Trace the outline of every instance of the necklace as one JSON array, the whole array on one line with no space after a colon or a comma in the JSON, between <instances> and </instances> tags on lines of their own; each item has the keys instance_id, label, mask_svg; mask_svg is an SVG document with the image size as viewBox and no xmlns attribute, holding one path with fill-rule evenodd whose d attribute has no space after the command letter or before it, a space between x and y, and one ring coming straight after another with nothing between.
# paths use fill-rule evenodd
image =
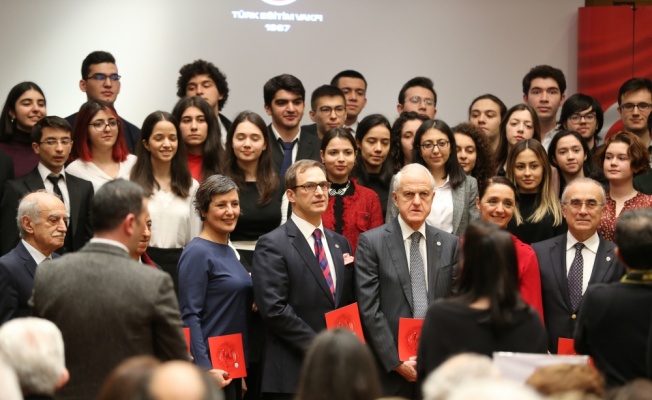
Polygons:
<instances>
[{"instance_id":1,"label":"necklace","mask_svg":"<svg viewBox=\"0 0 652 400\"><path fill-rule=\"evenodd\" d=\"M350 184L350 179L343 188L337 190L332 188L329 189L329 196L343 195L348 189Z\"/></svg>"}]
</instances>

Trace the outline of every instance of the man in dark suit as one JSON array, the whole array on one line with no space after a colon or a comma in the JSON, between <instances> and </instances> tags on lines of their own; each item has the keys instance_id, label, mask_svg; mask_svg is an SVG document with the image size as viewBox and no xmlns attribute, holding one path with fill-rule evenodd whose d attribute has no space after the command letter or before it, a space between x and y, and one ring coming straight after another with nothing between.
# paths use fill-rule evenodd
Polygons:
<instances>
[{"instance_id":1,"label":"man in dark suit","mask_svg":"<svg viewBox=\"0 0 652 400\"><path fill-rule=\"evenodd\" d=\"M310 117L314 124L302 126L300 130L304 133L309 133L317 136L321 140L330 129L343 127L346 116L346 101L343 93L338 87L330 85L322 85L313 91L311 98L311 106Z\"/></svg>"},{"instance_id":2,"label":"man in dark suit","mask_svg":"<svg viewBox=\"0 0 652 400\"><path fill-rule=\"evenodd\" d=\"M568 226L568 233L532 245L537 257L540 271L545 324L548 333L549 349L550 353L557 353L559 338L573 338L576 320L581 304L582 295L590 285L597 283L606 283L619 280L625 272L614 253L614 244L598 235L597 231L602 215L602 210L606 200L604 190L599 183L589 178L578 178L569 183L562 195L562 212ZM576 257L578 244L582 245L576 262Z\"/></svg>"},{"instance_id":3,"label":"man in dark suit","mask_svg":"<svg viewBox=\"0 0 652 400\"><path fill-rule=\"evenodd\" d=\"M147 268L130 258L129 253L137 247L149 218L147 193L138 184L120 179L106 183L93 197L91 215L95 233L89 244L79 251L66 255L39 268L35 276L33 297L30 301L34 315L54 322L61 331L66 344L65 357L71 380L58 394L60 399L94 399L103 381L113 368L128 357L150 354L162 360L188 359L186 344L182 331L182 324L172 280L168 274L152 268Z\"/></svg>"},{"instance_id":4,"label":"man in dark suit","mask_svg":"<svg viewBox=\"0 0 652 400\"><path fill-rule=\"evenodd\" d=\"M426 168L418 164L408 164L394 178L393 199L399 210L399 216L383 225L360 235L356 253L355 278L356 295L365 337L378 361L385 395L416 398L418 394L414 383L417 379L416 362L412 360L401 362L398 355L398 332L399 318L424 318L427 306L436 299L450 295L458 257L458 237L427 225L425 221L430 211L434 195L434 180Z\"/></svg>"},{"instance_id":5,"label":"man in dark suit","mask_svg":"<svg viewBox=\"0 0 652 400\"><path fill-rule=\"evenodd\" d=\"M621 281L608 284L596 284L589 287L585 293L575 332L575 348L578 353L592 356L596 366L604 374L607 387L621 386L637 378L650 378L650 370L646 360L651 332L652 310L652 257L652 208L627 211L622 213L616 225L616 245L615 254L626 269L626 274Z\"/></svg>"},{"instance_id":6,"label":"man in dark suit","mask_svg":"<svg viewBox=\"0 0 652 400\"><path fill-rule=\"evenodd\" d=\"M290 74L283 74L270 79L264 86L264 107L268 115L272 117L272 122L269 126L269 140L272 150L272 156L276 171L283 177L290 165L296 161L306 159L321 161L319 152L320 148L320 140L313 134L302 134L300 124L304 113L305 101L305 90L300 80Z\"/></svg>"},{"instance_id":7,"label":"man in dark suit","mask_svg":"<svg viewBox=\"0 0 652 400\"><path fill-rule=\"evenodd\" d=\"M66 173L64 169L64 164L68 159L72 146L71 128L67 121L55 116L48 116L41 119L34 127L32 131L32 146L39 159L38 166L25 175L14 180L7 182L2 200L0 204L0 223L3 233L0 239L0 254L5 254L16 246L19 240L16 218L16 209L21 198L28 193L40 190L45 190L58 196L64 201L68 215L68 231L65 242L61 249L57 250L58 254L79 250L89 240L92 235L90 224L90 204L93 194L93 187L90 182Z\"/></svg>"},{"instance_id":8,"label":"man in dark suit","mask_svg":"<svg viewBox=\"0 0 652 400\"><path fill-rule=\"evenodd\" d=\"M265 399L291 400L295 392L304 354L317 333L326 328L324 314L353 302L353 263L344 264L351 252L350 244L343 236L323 228L321 216L327 207L329 183L322 164L312 160L300 160L288 169L285 179L288 200L292 205L292 215L286 224L259 238L253 257L252 274L255 300L267 329L263 358L261 391Z\"/></svg>"},{"instance_id":9,"label":"man in dark suit","mask_svg":"<svg viewBox=\"0 0 652 400\"><path fill-rule=\"evenodd\" d=\"M111 108L115 110L114 104L121 89L121 77L118 73L115 59L112 54L104 51L94 51L87 56L83 61L81 69L81 79L79 83L80 90L86 93L88 100L100 100L106 102ZM125 119L120 118L124 126L124 135L127 147L132 154L134 152L135 146L140 139L141 134L140 129ZM78 112L64 118L74 127Z\"/></svg>"},{"instance_id":10,"label":"man in dark suit","mask_svg":"<svg viewBox=\"0 0 652 400\"><path fill-rule=\"evenodd\" d=\"M8 253L0 258L0 325L11 319L30 315L28 301L32 293L34 276L38 265L47 259L53 258L53 252L62 246L67 229L66 225L67 215L65 207L59 198L51 194L43 192L37 192L26 195L19 205L17 215L13 220L20 222L19 233L22 240Z\"/></svg>"}]
</instances>

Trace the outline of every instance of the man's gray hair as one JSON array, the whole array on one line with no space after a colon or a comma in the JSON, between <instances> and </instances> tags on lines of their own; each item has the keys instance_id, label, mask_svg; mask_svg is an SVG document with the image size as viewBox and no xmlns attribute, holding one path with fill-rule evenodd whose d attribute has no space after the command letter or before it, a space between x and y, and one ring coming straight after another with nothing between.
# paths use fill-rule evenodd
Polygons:
<instances>
[{"instance_id":1,"label":"man's gray hair","mask_svg":"<svg viewBox=\"0 0 652 400\"><path fill-rule=\"evenodd\" d=\"M593 179L586 177L580 177L574 179L567 184L562 193L561 200L562 204L566 203L567 193L570 188L576 184L584 183L588 183L593 184L600 189L602 199L601 203L604 204L606 203L606 193L603 186L597 181Z\"/></svg>"},{"instance_id":2,"label":"man's gray hair","mask_svg":"<svg viewBox=\"0 0 652 400\"><path fill-rule=\"evenodd\" d=\"M0 400L23 400L22 394L15 371L0 358Z\"/></svg>"},{"instance_id":3,"label":"man's gray hair","mask_svg":"<svg viewBox=\"0 0 652 400\"><path fill-rule=\"evenodd\" d=\"M65 368L64 342L60 331L55 324L47 320L31 317L14 319L7 322L0 327L0 355L16 372L21 388L25 394L38 394L53 395L57 384L59 383Z\"/></svg>"},{"instance_id":4,"label":"man's gray hair","mask_svg":"<svg viewBox=\"0 0 652 400\"><path fill-rule=\"evenodd\" d=\"M435 180L429 170L425 166L416 163L412 163L405 166L393 177L390 188L391 192L398 190L401 186L403 176L407 174L408 175L414 174L416 172L426 172L430 179L431 185L431 189L435 189Z\"/></svg>"},{"instance_id":5,"label":"man's gray hair","mask_svg":"<svg viewBox=\"0 0 652 400\"><path fill-rule=\"evenodd\" d=\"M475 400L479 399L488 400L541 400L545 399L531 388L517 382L506 380L484 379L478 380L469 380L465 381L451 393L447 400Z\"/></svg>"},{"instance_id":6,"label":"man's gray hair","mask_svg":"<svg viewBox=\"0 0 652 400\"><path fill-rule=\"evenodd\" d=\"M20 238L25 239L29 233L24 229L22 222L22 218L25 216L32 220L36 224L40 224L40 217L39 200L38 196L30 196L28 194L23 197L18 206L17 213L16 221ZM48 193L44 190L39 190L33 193Z\"/></svg>"},{"instance_id":7,"label":"man's gray hair","mask_svg":"<svg viewBox=\"0 0 652 400\"><path fill-rule=\"evenodd\" d=\"M469 380L486 379L499 379L501 376L500 372L493 364L490 357L472 353L463 353L449 359L429 374L422 387L422 391L424 395L424 400L446 400L452 391Z\"/></svg>"}]
</instances>

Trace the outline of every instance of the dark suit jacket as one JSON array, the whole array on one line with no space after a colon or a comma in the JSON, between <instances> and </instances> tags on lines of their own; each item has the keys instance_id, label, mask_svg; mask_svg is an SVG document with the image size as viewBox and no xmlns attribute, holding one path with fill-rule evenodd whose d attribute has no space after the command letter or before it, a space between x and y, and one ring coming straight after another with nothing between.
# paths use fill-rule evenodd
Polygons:
<instances>
[{"instance_id":1,"label":"dark suit jacket","mask_svg":"<svg viewBox=\"0 0 652 400\"><path fill-rule=\"evenodd\" d=\"M574 333L577 314L580 310L572 310L568 289L567 280L566 251L567 233L544 241L532 244L538 260L540 272L545 325L548 333L549 351L557 354L558 342L559 337L572 338ZM619 263L614 253L615 244L601 237L589 284L613 282L619 280L625 273L623 266Z\"/></svg>"},{"instance_id":2,"label":"dark suit jacket","mask_svg":"<svg viewBox=\"0 0 652 400\"><path fill-rule=\"evenodd\" d=\"M17 246L8 253L0 258L0 325L9 320L14 318L30 316L31 314L28 304L28 302L32 294L34 275L37 268L37 264L21 241ZM59 255L53 254L52 257L55 258Z\"/></svg>"},{"instance_id":3,"label":"dark suit jacket","mask_svg":"<svg viewBox=\"0 0 652 400\"><path fill-rule=\"evenodd\" d=\"M70 213L69 224L64 247L60 253L80 250L92 236L92 230L90 222L90 214L91 202L94 192L92 184L85 180L66 173L66 185L68 190L70 202ZM45 188L37 167L27 174L19 178L6 182L5 193L0 204L0 225L2 232L0 239L0 254L4 254L14 248L19 241L18 230L16 220L18 204L25 195Z\"/></svg>"},{"instance_id":4,"label":"dark suit jacket","mask_svg":"<svg viewBox=\"0 0 652 400\"><path fill-rule=\"evenodd\" d=\"M225 128L227 132L221 132L222 137L226 137L227 134L231 127L232 123L228 118L221 113L218 116L221 123L222 123Z\"/></svg>"},{"instance_id":5,"label":"dark suit jacket","mask_svg":"<svg viewBox=\"0 0 652 400\"><path fill-rule=\"evenodd\" d=\"M5 182L10 181L8 180L14 179L14 167L12 158L8 155L1 151L0 152L0 199L2 198L4 190Z\"/></svg>"},{"instance_id":6,"label":"dark suit jacket","mask_svg":"<svg viewBox=\"0 0 652 400\"><path fill-rule=\"evenodd\" d=\"M124 135L126 143L130 153L134 153L135 146L139 141L141 136L141 132L139 128L131 123L125 119L120 117L124 125ZM71 125L74 131L75 122L78 113L75 113L65 118Z\"/></svg>"},{"instance_id":7,"label":"dark suit jacket","mask_svg":"<svg viewBox=\"0 0 652 400\"><path fill-rule=\"evenodd\" d=\"M318 137L316 123L312 123L314 124L305 125L301 126L301 130L303 136L304 133L308 133L315 136L316 137Z\"/></svg>"},{"instance_id":8,"label":"dark suit jacket","mask_svg":"<svg viewBox=\"0 0 652 400\"><path fill-rule=\"evenodd\" d=\"M127 358L138 355L153 355L163 361L174 359L188 360L186 343L182 331L182 324L172 280L168 274L146 267L130 258L127 252L113 245L101 243L90 243L79 251L41 265L37 270L31 302L34 315L54 322L61 331L64 339L66 365L70 373L70 380L57 394L57 399L94 399L103 381L112 369Z\"/></svg>"},{"instance_id":9,"label":"dark suit jacket","mask_svg":"<svg viewBox=\"0 0 652 400\"><path fill-rule=\"evenodd\" d=\"M255 248L252 266L252 275L255 301L267 328L263 355L262 378L261 389L263 393L295 393L304 354L317 333L326 328L324 314L353 302L353 264L344 265L343 253L352 253L349 244L344 237L327 229L323 230L336 268L336 298L334 302L314 252L294 222L290 218L285 224L260 237Z\"/></svg>"},{"instance_id":10,"label":"dark suit jacket","mask_svg":"<svg viewBox=\"0 0 652 400\"><path fill-rule=\"evenodd\" d=\"M385 395L390 396L399 392L408 381L392 370L400 364L397 343L399 318L413 318L413 309L411 281L402 233L398 220L397 217L384 225L359 235L355 266L355 288L365 337L379 363ZM457 265L459 238L431 226L426 226L428 297L429 304L436 299L450 295Z\"/></svg>"},{"instance_id":11,"label":"dark suit jacket","mask_svg":"<svg viewBox=\"0 0 652 400\"><path fill-rule=\"evenodd\" d=\"M317 136L309 133L307 134L302 131L298 145L297 155L295 161L298 161L304 159L310 159L321 162L321 158L319 153L320 149L320 141ZM284 155L282 150L272 130L272 126L271 123L268 127L269 140L272 150L272 156L274 163L275 169L279 174Z\"/></svg>"}]
</instances>

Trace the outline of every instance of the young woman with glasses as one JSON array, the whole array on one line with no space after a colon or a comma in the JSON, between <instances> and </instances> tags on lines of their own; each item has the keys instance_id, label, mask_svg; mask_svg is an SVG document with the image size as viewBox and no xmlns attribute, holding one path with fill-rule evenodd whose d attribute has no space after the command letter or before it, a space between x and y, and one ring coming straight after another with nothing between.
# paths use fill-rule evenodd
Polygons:
<instances>
[{"instance_id":1,"label":"young woman with glasses","mask_svg":"<svg viewBox=\"0 0 652 400\"><path fill-rule=\"evenodd\" d=\"M124 136L124 128L122 122L112 108L105 102L98 100L91 100L80 107L73 130L73 137L74 141L70 159L74 161L66 168L66 172L91 182L96 193L102 185L111 180L118 178L129 179L131 171L136 162L136 156L129 153Z\"/></svg>"}]
</instances>

